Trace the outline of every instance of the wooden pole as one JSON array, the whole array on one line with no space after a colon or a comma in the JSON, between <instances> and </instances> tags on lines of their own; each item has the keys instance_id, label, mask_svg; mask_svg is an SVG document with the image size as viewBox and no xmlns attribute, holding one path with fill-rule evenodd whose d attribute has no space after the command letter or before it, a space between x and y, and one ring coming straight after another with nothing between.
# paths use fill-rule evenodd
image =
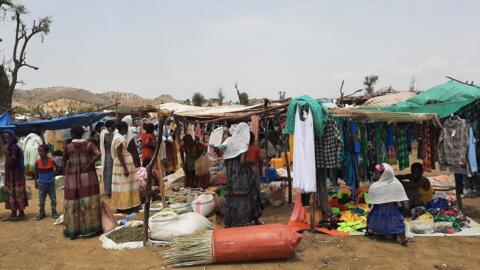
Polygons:
<instances>
[{"instance_id":1,"label":"wooden pole","mask_svg":"<svg viewBox=\"0 0 480 270\"><path fill-rule=\"evenodd\" d=\"M144 229L143 234L143 246L147 248L148 240L148 234L149 226L148 224L150 207L151 193L152 184L153 178L153 171L154 165L158 157L162 140L163 132L163 125L165 121L165 117L164 113L159 110L157 114L158 124L159 122L158 128L158 132L157 145L154 154L153 158L147 166L147 184L145 198L144 216L143 225ZM163 178L160 178L161 182L163 182Z\"/></svg>"}]
</instances>

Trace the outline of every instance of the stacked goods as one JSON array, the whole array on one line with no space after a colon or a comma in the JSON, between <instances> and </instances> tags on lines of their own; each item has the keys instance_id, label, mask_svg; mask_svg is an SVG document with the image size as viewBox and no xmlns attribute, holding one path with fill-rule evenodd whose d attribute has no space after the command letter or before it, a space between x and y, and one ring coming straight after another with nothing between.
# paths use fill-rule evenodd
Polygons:
<instances>
[{"instance_id":1,"label":"stacked goods","mask_svg":"<svg viewBox=\"0 0 480 270\"><path fill-rule=\"evenodd\" d=\"M176 238L173 242L172 248L166 251L162 252L162 256L166 261L168 265L178 267L209 264L214 263L240 262L264 260L279 259L286 259L292 256L302 237L288 226L276 224L265 225L235 228L221 229L217 229L212 232L208 232L184 236Z\"/></svg>"}]
</instances>

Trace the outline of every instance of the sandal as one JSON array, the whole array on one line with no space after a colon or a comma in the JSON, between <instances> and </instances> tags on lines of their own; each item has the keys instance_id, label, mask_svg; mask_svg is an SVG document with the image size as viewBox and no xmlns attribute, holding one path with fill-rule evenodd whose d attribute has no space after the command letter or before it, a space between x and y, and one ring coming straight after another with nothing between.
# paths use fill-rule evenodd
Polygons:
<instances>
[{"instance_id":1,"label":"sandal","mask_svg":"<svg viewBox=\"0 0 480 270\"><path fill-rule=\"evenodd\" d=\"M38 221L43 219L47 216L43 214L44 215L39 214L41 215L36 216L36 220Z\"/></svg>"}]
</instances>

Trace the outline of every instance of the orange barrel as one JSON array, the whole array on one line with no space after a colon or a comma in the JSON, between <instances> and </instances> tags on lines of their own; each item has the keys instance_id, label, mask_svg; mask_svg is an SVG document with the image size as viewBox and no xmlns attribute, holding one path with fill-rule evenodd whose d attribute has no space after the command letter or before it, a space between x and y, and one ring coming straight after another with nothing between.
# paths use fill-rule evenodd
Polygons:
<instances>
[{"instance_id":1,"label":"orange barrel","mask_svg":"<svg viewBox=\"0 0 480 270\"><path fill-rule=\"evenodd\" d=\"M289 226L277 224L271 224L269 225L264 225L243 227L222 229L216 229L213 233L213 245L214 261L219 263L234 262L240 262L264 260L279 259L287 259L293 255L297 246L303 237Z\"/></svg>"}]
</instances>

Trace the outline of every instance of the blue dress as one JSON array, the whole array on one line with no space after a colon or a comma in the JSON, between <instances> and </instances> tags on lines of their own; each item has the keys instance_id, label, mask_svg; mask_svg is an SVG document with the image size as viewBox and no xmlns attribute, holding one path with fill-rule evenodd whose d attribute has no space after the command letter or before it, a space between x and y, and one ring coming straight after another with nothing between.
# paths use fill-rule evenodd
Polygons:
<instances>
[{"instance_id":1,"label":"blue dress","mask_svg":"<svg viewBox=\"0 0 480 270\"><path fill-rule=\"evenodd\" d=\"M391 203L378 204L374 205L367 217L367 226L370 231L376 234L383 235L393 235L400 234L405 232L405 228L404 219L398 206L396 202L389 202Z\"/></svg>"}]
</instances>

